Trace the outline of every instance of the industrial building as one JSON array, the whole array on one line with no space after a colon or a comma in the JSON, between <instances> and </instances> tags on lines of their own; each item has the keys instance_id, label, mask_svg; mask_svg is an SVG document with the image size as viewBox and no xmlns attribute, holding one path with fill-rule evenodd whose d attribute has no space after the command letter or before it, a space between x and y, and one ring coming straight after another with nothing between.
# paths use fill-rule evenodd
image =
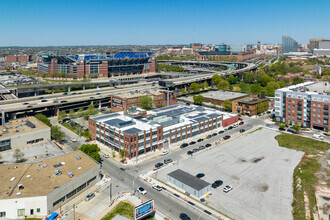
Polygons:
<instances>
[{"instance_id":1,"label":"industrial building","mask_svg":"<svg viewBox=\"0 0 330 220\"><path fill-rule=\"evenodd\" d=\"M129 109L127 113L121 112L107 114L89 117L89 130L92 140L96 141L113 150L118 152L124 150L126 159L136 158L140 155L159 149L166 148L173 144L184 141L188 141L195 136L215 130L232 124L238 121L238 115L224 112L216 110L193 105L188 106L180 104L169 106L146 111L142 109L136 108Z\"/></svg>"},{"instance_id":2,"label":"industrial building","mask_svg":"<svg viewBox=\"0 0 330 220\"><path fill-rule=\"evenodd\" d=\"M233 100L232 103L232 112L240 114L245 114L249 116L253 116L266 111L269 109L269 102L268 98L258 98L256 97L252 98L248 97L250 98L242 98L237 100Z\"/></svg>"},{"instance_id":3,"label":"industrial building","mask_svg":"<svg viewBox=\"0 0 330 220\"><path fill-rule=\"evenodd\" d=\"M72 56L56 55L42 55L43 63L38 63L38 73L45 74L51 76L55 76L59 73L64 73L73 78L81 78L85 77L90 78L108 78L116 76L133 75L157 71L157 67L156 60L150 56L154 53L150 52L117 52L116 54L96 55L76 55Z\"/></svg>"},{"instance_id":4,"label":"industrial building","mask_svg":"<svg viewBox=\"0 0 330 220\"><path fill-rule=\"evenodd\" d=\"M201 94L205 99L204 101L207 102L214 104L222 105L222 103L226 100L228 100L233 101L238 99L250 97L250 95L249 94L233 92L222 90L217 90L219 91L214 91Z\"/></svg>"},{"instance_id":5,"label":"industrial building","mask_svg":"<svg viewBox=\"0 0 330 220\"><path fill-rule=\"evenodd\" d=\"M10 56L6 56L5 59L5 63L25 63L30 62L31 58L31 55L8 55Z\"/></svg>"},{"instance_id":6,"label":"industrial building","mask_svg":"<svg viewBox=\"0 0 330 220\"><path fill-rule=\"evenodd\" d=\"M11 219L22 219L26 217L43 217L50 214L87 189L94 185L100 179L99 170L99 164L87 155L80 151L76 151L68 154L48 159L41 162L0 165L0 214L2 218Z\"/></svg>"},{"instance_id":7,"label":"industrial building","mask_svg":"<svg viewBox=\"0 0 330 220\"><path fill-rule=\"evenodd\" d=\"M206 194L211 192L211 184L194 176L180 169L178 169L168 174L167 175L167 183L177 189L185 193L189 193L190 195L191 196L197 198L198 200L206 195Z\"/></svg>"},{"instance_id":8,"label":"industrial building","mask_svg":"<svg viewBox=\"0 0 330 220\"><path fill-rule=\"evenodd\" d=\"M36 118L31 116L26 118L20 119L11 120L4 125L0 127L0 151L2 151L26 147L38 143L43 143L51 141L50 127L40 121Z\"/></svg>"},{"instance_id":9,"label":"industrial building","mask_svg":"<svg viewBox=\"0 0 330 220\"><path fill-rule=\"evenodd\" d=\"M329 131L330 126L329 126L330 88L330 82L309 82L311 81L299 84L290 86L285 88L277 89L275 92L275 115L277 120L291 124L296 124L304 127L313 128Z\"/></svg>"},{"instance_id":10,"label":"industrial building","mask_svg":"<svg viewBox=\"0 0 330 220\"><path fill-rule=\"evenodd\" d=\"M127 108L128 109L132 107L140 107L140 99L143 97L147 96L152 98L153 102L153 108L160 107L164 107L170 105L176 104L177 102L177 96L176 92L168 91L168 95L166 91L154 90L150 90L136 90L135 92L131 92L114 96L111 97L111 109L114 111L122 111L127 112Z\"/></svg>"}]
</instances>

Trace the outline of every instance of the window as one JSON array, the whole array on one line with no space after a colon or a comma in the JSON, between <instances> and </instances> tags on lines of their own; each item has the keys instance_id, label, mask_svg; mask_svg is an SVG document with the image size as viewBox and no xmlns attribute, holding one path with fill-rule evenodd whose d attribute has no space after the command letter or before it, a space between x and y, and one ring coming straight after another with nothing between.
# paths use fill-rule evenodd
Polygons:
<instances>
[{"instance_id":1,"label":"window","mask_svg":"<svg viewBox=\"0 0 330 220\"><path fill-rule=\"evenodd\" d=\"M321 112L321 109L318 109L318 112Z\"/></svg>"},{"instance_id":2,"label":"window","mask_svg":"<svg viewBox=\"0 0 330 220\"><path fill-rule=\"evenodd\" d=\"M315 102L314 104L313 102L313 106L316 106Z\"/></svg>"},{"instance_id":3,"label":"window","mask_svg":"<svg viewBox=\"0 0 330 220\"><path fill-rule=\"evenodd\" d=\"M0 212L0 219L2 217L6 217L6 212Z\"/></svg>"},{"instance_id":4,"label":"window","mask_svg":"<svg viewBox=\"0 0 330 220\"><path fill-rule=\"evenodd\" d=\"M314 118L316 115L314 112L313 114Z\"/></svg>"},{"instance_id":5,"label":"window","mask_svg":"<svg viewBox=\"0 0 330 220\"><path fill-rule=\"evenodd\" d=\"M316 118L313 118L313 121L316 121Z\"/></svg>"},{"instance_id":6,"label":"window","mask_svg":"<svg viewBox=\"0 0 330 220\"><path fill-rule=\"evenodd\" d=\"M318 113L318 117L321 117L320 113L319 115Z\"/></svg>"},{"instance_id":7,"label":"window","mask_svg":"<svg viewBox=\"0 0 330 220\"><path fill-rule=\"evenodd\" d=\"M292 100L292 103L295 103L295 100Z\"/></svg>"},{"instance_id":8,"label":"window","mask_svg":"<svg viewBox=\"0 0 330 220\"><path fill-rule=\"evenodd\" d=\"M40 213L40 208L38 208L36 209L37 213Z\"/></svg>"},{"instance_id":9,"label":"window","mask_svg":"<svg viewBox=\"0 0 330 220\"><path fill-rule=\"evenodd\" d=\"M289 103L288 107L290 108L291 106Z\"/></svg>"},{"instance_id":10,"label":"window","mask_svg":"<svg viewBox=\"0 0 330 220\"><path fill-rule=\"evenodd\" d=\"M318 107L321 107L321 104L318 104Z\"/></svg>"},{"instance_id":11,"label":"window","mask_svg":"<svg viewBox=\"0 0 330 220\"><path fill-rule=\"evenodd\" d=\"M17 211L17 215L20 216L25 216L25 209L18 209Z\"/></svg>"},{"instance_id":12,"label":"window","mask_svg":"<svg viewBox=\"0 0 330 220\"><path fill-rule=\"evenodd\" d=\"M315 107L314 109L313 107L313 111L316 111Z\"/></svg>"},{"instance_id":13,"label":"window","mask_svg":"<svg viewBox=\"0 0 330 220\"><path fill-rule=\"evenodd\" d=\"M320 119L318 119L319 124L320 123Z\"/></svg>"}]
</instances>

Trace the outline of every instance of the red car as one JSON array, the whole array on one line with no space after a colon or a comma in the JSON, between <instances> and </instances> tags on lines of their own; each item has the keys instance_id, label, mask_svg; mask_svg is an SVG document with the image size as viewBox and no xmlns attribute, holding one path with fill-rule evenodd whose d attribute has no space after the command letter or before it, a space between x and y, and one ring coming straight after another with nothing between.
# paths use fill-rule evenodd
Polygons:
<instances>
[{"instance_id":1,"label":"red car","mask_svg":"<svg viewBox=\"0 0 330 220\"><path fill-rule=\"evenodd\" d=\"M239 125L243 125L244 123L242 120L239 124Z\"/></svg>"}]
</instances>

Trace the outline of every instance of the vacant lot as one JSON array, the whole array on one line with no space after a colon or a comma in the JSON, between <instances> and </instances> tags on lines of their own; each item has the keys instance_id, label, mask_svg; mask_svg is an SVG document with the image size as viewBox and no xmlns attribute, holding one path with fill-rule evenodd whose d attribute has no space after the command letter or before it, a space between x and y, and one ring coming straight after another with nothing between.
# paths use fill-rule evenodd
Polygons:
<instances>
[{"instance_id":1,"label":"vacant lot","mask_svg":"<svg viewBox=\"0 0 330 220\"><path fill-rule=\"evenodd\" d=\"M293 200L292 192L293 174L294 169L300 161L304 153L295 150L279 147L277 140L274 138L280 133L265 128L235 139L212 149L205 150L196 154L192 157L188 157L175 165L159 170L157 177L166 183L166 174L179 168L194 175L198 173L205 173L204 181L211 183L218 179L223 180L225 184L216 189L212 189L212 194L210 198L206 198L206 204L236 219L292 219L292 208L291 204ZM224 185L229 185L233 186L233 190L227 194L222 191Z\"/></svg>"}]
</instances>

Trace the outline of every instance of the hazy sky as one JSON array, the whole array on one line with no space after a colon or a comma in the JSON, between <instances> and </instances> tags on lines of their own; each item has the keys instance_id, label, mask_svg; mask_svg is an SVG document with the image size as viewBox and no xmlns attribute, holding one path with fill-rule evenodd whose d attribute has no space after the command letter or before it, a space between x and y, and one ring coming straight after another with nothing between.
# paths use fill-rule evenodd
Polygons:
<instances>
[{"instance_id":1,"label":"hazy sky","mask_svg":"<svg viewBox=\"0 0 330 220\"><path fill-rule=\"evenodd\" d=\"M211 43L215 44L224 43L255 43L260 39L262 43L281 43L281 35L290 35L300 43L307 43L309 39L314 37L330 39L330 0L209 0L134 0L87 0L0 0L0 46L40 46L63 45L112 45L135 44L149 45L154 44L187 44L192 42Z\"/></svg>"}]
</instances>

